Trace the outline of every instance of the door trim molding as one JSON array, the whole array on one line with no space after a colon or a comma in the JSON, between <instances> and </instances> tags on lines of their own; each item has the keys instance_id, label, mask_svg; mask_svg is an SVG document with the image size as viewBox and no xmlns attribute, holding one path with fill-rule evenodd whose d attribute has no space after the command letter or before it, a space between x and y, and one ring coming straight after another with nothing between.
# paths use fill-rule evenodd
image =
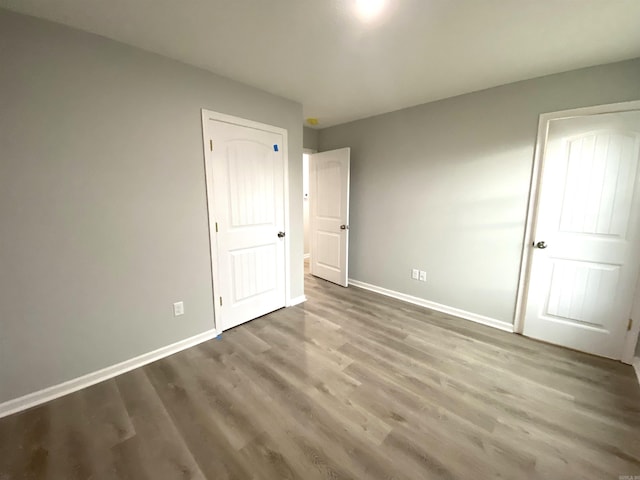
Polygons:
<instances>
[{"instance_id":1,"label":"door trim molding","mask_svg":"<svg viewBox=\"0 0 640 480\"><path fill-rule=\"evenodd\" d=\"M640 383L640 357L634 357L632 360L632 364L636 374L638 381L639 385Z\"/></svg>"},{"instance_id":2,"label":"door trim molding","mask_svg":"<svg viewBox=\"0 0 640 480\"><path fill-rule=\"evenodd\" d=\"M307 301L307 297L305 295L301 295L290 300L290 304L286 306L292 307L303 303Z\"/></svg>"},{"instance_id":3,"label":"door trim molding","mask_svg":"<svg viewBox=\"0 0 640 480\"><path fill-rule=\"evenodd\" d=\"M215 230L213 219L215 210L213 203L212 180L208 175L209 167L212 161L211 156L211 150L207 148L211 137L207 127L208 119L282 135L283 141L282 149L284 174L283 178L284 184L284 227L287 234L284 239L285 245L285 308L292 305L290 282L290 267L291 263L290 236L289 173L288 144L288 131L283 128L209 110L201 108L203 148L205 164L205 176L210 252L212 275L212 285L215 329L222 331L222 326L218 325L217 318L221 318L220 306L216 299L216 285L220 285L217 259L215 253L217 249L216 236L212 234Z\"/></svg>"},{"instance_id":4,"label":"door trim molding","mask_svg":"<svg viewBox=\"0 0 640 480\"><path fill-rule=\"evenodd\" d=\"M529 288L529 278L531 270L532 256L532 250L530 246L534 240L534 234L537 221L537 213L540 185L542 175L544 152L548 135L549 124L551 120L566 118L630 111L640 109L640 100L565 110L540 114L531 173L529 196L527 207L525 230L523 241L514 318L514 332L522 334L524 327L524 318L526 310L526 304ZM631 364L640 329L640 318L634 318L636 324L632 330L627 333L624 350L621 354L623 363Z\"/></svg>"}]
</instances>

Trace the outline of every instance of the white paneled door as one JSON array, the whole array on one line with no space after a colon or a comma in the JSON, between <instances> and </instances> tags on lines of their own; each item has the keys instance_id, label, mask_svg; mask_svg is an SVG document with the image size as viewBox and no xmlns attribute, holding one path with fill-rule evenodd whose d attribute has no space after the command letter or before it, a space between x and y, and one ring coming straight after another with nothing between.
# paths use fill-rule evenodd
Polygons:
<instances>
[{"instance_id":1,"label":"white paneled door","mask_svg":"<svg viewBox=\"0 0 640 480\"><path fill-rule=\"evenodd\" d=\"M310 270L312 275L322 278L345 287L348 285L349 183L350 169L350 148L344 148L311 155L309 167L310 213Z\"/></svg>"},{"instance_id":2,"label":"white paneled door","mask_svg":"<svg viewBox=\"0 0 640 480\"><path fill-rule=\"evenodd\" d=\"M524 335L609 358L620 359L632 307L640 266L640 111L629 111L551 120L544 149L540 194L538 205L529 290L525 316Z\"/></svg>"},{"instance_id":3,"label":"white paneled door","mask_svg":"<svg viewBox=\"0 0 640 480\"><path fill-rule=\"evenodd\" d=\"M207 177L211 227L216 325L219 330L225 330L285 306L285 184L283 151L286 146L282 134L205 117L205 150L208 150Z\"/></svg>"}]
</instances>

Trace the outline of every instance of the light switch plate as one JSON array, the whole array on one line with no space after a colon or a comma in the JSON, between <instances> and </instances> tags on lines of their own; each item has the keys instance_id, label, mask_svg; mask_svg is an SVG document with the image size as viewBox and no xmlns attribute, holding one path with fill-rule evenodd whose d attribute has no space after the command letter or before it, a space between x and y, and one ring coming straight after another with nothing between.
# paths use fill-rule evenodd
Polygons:
<instances>
[{"instance_id":1,"label":"light switch plate","mask_svg":"<svg viewBox=\"0 0 640 480\"><path fill-rule=\"evenodd\" d=\"M423 282L426 282L426 272L424 271L420 271L419 274L419 280Z\"/></svg>"},{"instance_id":2,"label":"light switch plate","mask_svg":"<svg viewBox=\"0 0 640 480\"><path fill-rule=\"evenodd\" d=\"M412 269L412 279L417 280L419 279L419 270L417 269Z\"/></svg>"},{"instance_id":3,"label":"light switch plate","mask_svg":"<svg viewBox=\"0 0 640 480\"><path fill-rule=\"evenodd\" d=\"M184 314L184 303L181 301L173 304L174 317L175 316L179 316Z\"/></svg>"}]
</instances>

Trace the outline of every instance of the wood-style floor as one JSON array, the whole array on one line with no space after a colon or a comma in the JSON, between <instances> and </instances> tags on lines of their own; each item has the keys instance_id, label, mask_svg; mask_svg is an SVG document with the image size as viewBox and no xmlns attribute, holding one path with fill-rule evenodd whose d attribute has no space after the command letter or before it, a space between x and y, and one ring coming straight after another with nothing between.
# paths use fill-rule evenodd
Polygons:
<instances>
[{"instance_id":1,"label":"wood-style floor","mask_svg":"<svg viewBox=\"0 0 640 480\"><path fill-rule=\"evenodd\" d=\"M224 333L221 337L103 383L0 421L0 480L35 479L127 479L144 480L203 479L488 479L617 479L622 475L640 475L640 389L631 367L544 344L373 294L356 288L346 289L306 276L307 303L273 313Z\"/></svg>"}]
</instances>

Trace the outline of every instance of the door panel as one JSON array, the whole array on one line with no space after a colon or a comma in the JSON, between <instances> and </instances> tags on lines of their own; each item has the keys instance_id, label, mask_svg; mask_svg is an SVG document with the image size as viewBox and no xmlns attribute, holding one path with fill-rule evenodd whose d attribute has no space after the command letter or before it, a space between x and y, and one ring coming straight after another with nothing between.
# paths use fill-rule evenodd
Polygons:
<instances>
[{"instance_id":1,"label":"door panel","mask_svg":"<svg viewBox=\"0 0 640 480\"><path fill-rule=\"evenodd\" d=\"M638 181L640 152L640 112L634 111L554 120L550 122L544 155L541 188L538 206L535 244L543 240L549 247L544 249L536 248L533 256L523 334L610 358L620 359L640 266L640 190Z\"/></svg>"},{"instance_id":2,"label":"door panel","mask_svg":"<svg viewBox=\"0 0 640 480\"><path fill-rule=\"evenodd\" d=\"M338 190L341 185L341 175L343 174L342 163L343 162L323 159L322 155L318 154L319 156L315 158L315 172L316 176L314 184L316 188L316 200L317 216L325 220L334 220L340 222L342 221L342 196Z\"/></svg>"},{"instance_id":3,"label":"door panel","mask_svg":"<svg viewBox=\"0 0 640 480\"><path fill-rule=\"evenodd\" d=\"M553 259L552 264L552 271L549 291L547 297L546 314L569 322L587 325L607 330L609 318L607 314L611 307L611 301L618 285L620 266L606 265L583 262Z\"/></svg>"},{"instance_id":4,"label":"door panel","mask_svg":"<svg viewBox=\"0 0 640 480\"><path fill-rule=\"evenodd\" d=\"M233 293L232 298L235 305L247 300L251 300L258 295L262 295L274 291L277 287L276 276L272 274L277 270L276 260L278 256L275 245L270 245L258 246L247 249L233 250L229 252L231 259L231 276L233 280Z\"/></svg>"},{"instance_id":5,"label":"door panel","mask_svg":"<svg viewBox=\"0 0 640 480\"><path fill-rule=\"evenodd\" d=\"M211 136L213 148L208 176L211 180L212 187L213 209L217 231L212 233L215 237L215 251L218 281L214 288L217 304L216 309L218 325L224 330L285 306L285 240L278 237L278 232L284 231L284 174L283 139L281 134L209 119L208 131Z\"/></svg>"},{"instance_id":6,"label":"door panel","mask_svg":"<svg viewBox=\"0 0 640 480\"><path fill-rule=\"evenodd\" d=\"M568 141L568 169L560 225L560 231L588 234L599 234L625 236L631 208L638 161L635 136L610 132L602 132L597 134L588 134Z\"/></svg>"},{"instance_id":7,"label":"door panel","mask_svg":"<svg viewBox=\"0 0 640 480\"><path fill-rule=\"evenodd\" d=\"M339 273L341 266L341 251L342 235L340 234L328 232L318 232L316 238L316 245L314 261L316 265L323 268L332 270Z\"/></svg>"},{"instance_id":8,"label":"door panel","mask_svg":"<svg viewBox=\"0 0 640 480\"><path fill-rule=\"evenodd\" d=\"M310 177L310 226L311 274L346 287L348 283L348 241L350 149L346 148L311 155L309 167Z\"/></svg>"},{"instance_id":9,"label":"door panel","mask_svg":"<svg viewBox=\"0 0 640 480\"><path fill-rule=\"evenodd\" d=\"M231 227L239 227L265 225L273 225L275 220L276 200L274 193L274 180L278 170L282 167L274 156L272 146L240 140L233 140L226 145L229 177L228 186Z\"/></svg>"}]
</instances>

